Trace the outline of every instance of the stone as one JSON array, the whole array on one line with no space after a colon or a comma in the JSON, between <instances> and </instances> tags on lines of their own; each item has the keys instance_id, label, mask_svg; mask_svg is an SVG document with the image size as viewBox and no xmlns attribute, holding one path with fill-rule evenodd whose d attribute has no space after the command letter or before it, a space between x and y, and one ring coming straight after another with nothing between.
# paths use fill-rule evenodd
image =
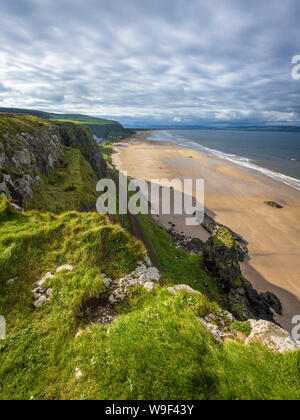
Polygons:
<instances>
[{"instance_id":1,"label":"stone","mask_svg":"<svg viewBox=\"0 0 300 420\"><path fill-rule=\"evenodd\" d=\"M54 275L52 273L48 272L39 282L35 283L36 286L41 287L43 286L45 282L49 279L54 278Z\"/></svg>"},{"instance_id":2,"label":"stone","mask_svg":"<svg viewBox=\"0 0 300 420\"><path fill-rule=\"evenodd\" d=\"M271 207L278 209L283 209L284 207L276 202L272 201L266 201L265 204Z\"/></svg>"},{"instance_id":3,"label":"stone","mask_svg":"<svg viewBox=\"0 0 300 420\"><path fill-rule=\"evenodd\" d=\"M13 285L17 279L10 279L8 280L7 281L7 285Z\"/></svg>"},{"instance_id":4,"label":"stone","mask_svg":"<svg viewBox=\"0 0 300 420\"><path fill-rule=\"evenodd\" d=\"M267 321L263 320L249 320L252 330L250 336L246 340L245 344L250 344L254 342L261 342L264 346L270 350L281 353L285 353L295 351L300 349L300 347L294 342L289 333L278 326Z\"/></svg>"},{"instance_id":5,"label":"stone","mask_svg":"<svg viewBox=\"0 0 300 420\"><path fill-rule=\"evenodd\" d=\"M56 271L58 273L62 271L73 271L73 266L71 265L65 264L67 265L63 265L57 268Z\"/></svg>"},{"instance_id":6,"label":"stone","mask_svg":"<svg viewBox=\"0 0 300 420\"><path fill-rule=\"evenodd\" d=\"M223 343L226 335L225 335L224 331L223 331L217 326L208 322L204 319L203 318L199 318L200 321L215 338L220 344Z\"/></svg>"},{"instance_id":7,"label":"stone","mask_svg":"<svg viewBox=\"0 0 300 420\"><path fill-rule=\"evenodd\" d=\"M144 284L144 288L149 291L152 291L155 287L155 286L154 282L147 282Z\"/></svg>"},{"instance_id":8,"label":"stone","mask_svg":"<svg viewBox=\"0 0 300 420\"><path fill-rule=\"evenodd\" d=\"M82 371L78 368L76 368L75 371L75 375L76 379L80 379L83 375Z\"/></svg>"},{"instance_id":9,"label":"stone","mask_svg":"<svg viewBox=\"0 0 300 420\"><path fill-rule=\"evenodd\" d=\"M168 290L171 294L176 295L176 292L182 290L192 294L200 294L200 292L193 289L189 286L187 285L183 285L183 284L181 285L176 285L168 288Z\"/></svg>"},{"instance_id":10,"label":"stone","mask_svg":"<svg viewBox=\"0 0 300 420\"><path fill-rule=\"evenodd\" d=\"M40 308L43 304L47 302L47 297L44 295L41 296L33 303L36 308Z\"/></svg>"},{"instance_id":11,"label":"stone","mask_svg":"<svg viewBox=\"0 0 300 420\"><path fill-rule=\"evenodd\" d=\"M30 152L26 149L25 149L21 151L17 151L14 155L14 159L20 162L22 166L23 165L30 165L32 160Z\"/></svg>"}]
</instances>

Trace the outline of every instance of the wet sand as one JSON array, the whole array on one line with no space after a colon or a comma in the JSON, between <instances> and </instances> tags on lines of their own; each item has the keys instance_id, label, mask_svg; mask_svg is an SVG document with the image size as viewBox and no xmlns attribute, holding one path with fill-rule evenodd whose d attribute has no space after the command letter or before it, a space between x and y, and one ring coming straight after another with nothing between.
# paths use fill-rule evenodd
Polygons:
<instances>
[{"instance_id":1,"label":"wet sand","mask_svg":"<svg viewBox=\"0 0 300 420\"><path fill-rule=\"evenodd\" d=\"M247 240L251 259L247 264L242 264L242 270L245 276L254 286L260 292L270 291L276 294L282 302L284 309L283 317L277 317L278 322L290 332L292 328L292 318L296 315L300 315L300 192L284 184L270 178L258 172L210 155L204 152L187 149L172 143L146 140L150 132L138 132L136 136L122 143L122 147L115 147L116 152L113 156L113 161L117 168L128 173L132 177L149 181L153 179L194 178L205 178L205 206L211 216L218 222L227 226ZM207 239L207 234L202 227L186 227L183 216L159 216L158 220L167 228L169 222L175 223L178 231L204 240ZM274 201L282 205L284 209L279 209L267 206L265 201Z\"/></svg>"}]
</instances>

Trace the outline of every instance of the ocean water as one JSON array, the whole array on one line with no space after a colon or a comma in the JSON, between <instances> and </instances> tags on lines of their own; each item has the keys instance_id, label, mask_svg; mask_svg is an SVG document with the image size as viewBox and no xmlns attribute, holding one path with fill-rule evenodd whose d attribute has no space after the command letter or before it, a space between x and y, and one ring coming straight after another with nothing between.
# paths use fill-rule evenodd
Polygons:
<instances>
[{"instance_id":1,"label":"ocean water","mask_svg":"<svg viewBox=\"0 0 300 420\"><path fill-rule=\"evenodd\" d=\"M220 158L228 160L242 166L247 167L265 174L300 191L300 133L266 132L255 131L251 132L245 131L213 130L169 130L167 131L154 131L149 138L151 140L159 140L172 142L188 148L205 151Z\"/></svg>"}]
</instances>

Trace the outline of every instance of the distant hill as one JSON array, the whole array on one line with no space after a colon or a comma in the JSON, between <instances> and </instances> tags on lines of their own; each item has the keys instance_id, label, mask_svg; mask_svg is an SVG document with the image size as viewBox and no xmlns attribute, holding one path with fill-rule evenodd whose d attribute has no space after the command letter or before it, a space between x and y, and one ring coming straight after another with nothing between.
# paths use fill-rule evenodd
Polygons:
<instances>
[{"instance_id":1,"label":"distant hill","mask_svg":"<svg viewBox=\"0 0 300 420\"><path fill-rule=\"evenodd\" d=\"M124 129L122 125L115 121L109 120L78 114L63 114L51 113L35 110L24 109L16 108L8 108L0 107L0 112L9 113L20 114L24 114L42 118L46 120L56 121L61 123L68 122L78 123L79 124L88 126L94 135L98 137L102 137L106 138L111 137L122 137L126 134L128 134L128 131Z\"/></svg>"}]
</instances>

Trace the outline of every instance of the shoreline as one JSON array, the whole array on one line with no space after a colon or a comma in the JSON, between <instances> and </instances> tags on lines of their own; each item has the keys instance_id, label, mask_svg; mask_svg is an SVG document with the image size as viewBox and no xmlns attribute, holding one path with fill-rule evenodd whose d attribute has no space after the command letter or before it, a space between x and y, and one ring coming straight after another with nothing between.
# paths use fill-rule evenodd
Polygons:
<instances>
[{"instance_id":1,"label":"shoreline","mask_svg":"<svg viewBox=\"0 0 300 420\"><path fill-rule=\"evenodd\" d=\"M179 140L178 142L174 141L173 143L178 145L181 147L198 151L203 152L207 154L233 163L239 166L260 172L262 174L279 182L281 182L299 191L300 191L300 179L291 176L282 172L274 171L276 170L263 166L261 166L255 163L255 160L246 157L233 154L226 153L219 150L209 148L195 142L189 141L190 142L181 144ZM170 132L167 130L162 130L166 133ZM155 141L155 139L150 139L150 141Z\"/></svg>"},{"instance_id":2,"label":"shoreline","mask_svg":"<svg viewBox=\"0 0 300 420\"><path fill-rule=\"evenodd\" d=\"M152 131L143 131L122 142L122 147L115 146L114 163L119 170L127 172L129 176L148 181L152 179L195 178L205 178L205 206L209 215L218 223L225 225L243 237L248 243L250 261L241 264L243 274L259 292L269 291L278 296L282 303L284 312L282 317L276 315L276 319L288 332L293 328L292 318L300 313L300 246L299 242L300 232L300 195L299 191L267 176L257 171L211 155L206 152L187 148L171 142L147 140ZM184 217L176 215L161 215L155 218L167 230L171 223L175 224L177 232L204 240L208 238L203 226L195 227L185 226ZM273 208L266 205L266 201L273 201L282 205L282 209Z\"/></svg>"}]
</instances>

